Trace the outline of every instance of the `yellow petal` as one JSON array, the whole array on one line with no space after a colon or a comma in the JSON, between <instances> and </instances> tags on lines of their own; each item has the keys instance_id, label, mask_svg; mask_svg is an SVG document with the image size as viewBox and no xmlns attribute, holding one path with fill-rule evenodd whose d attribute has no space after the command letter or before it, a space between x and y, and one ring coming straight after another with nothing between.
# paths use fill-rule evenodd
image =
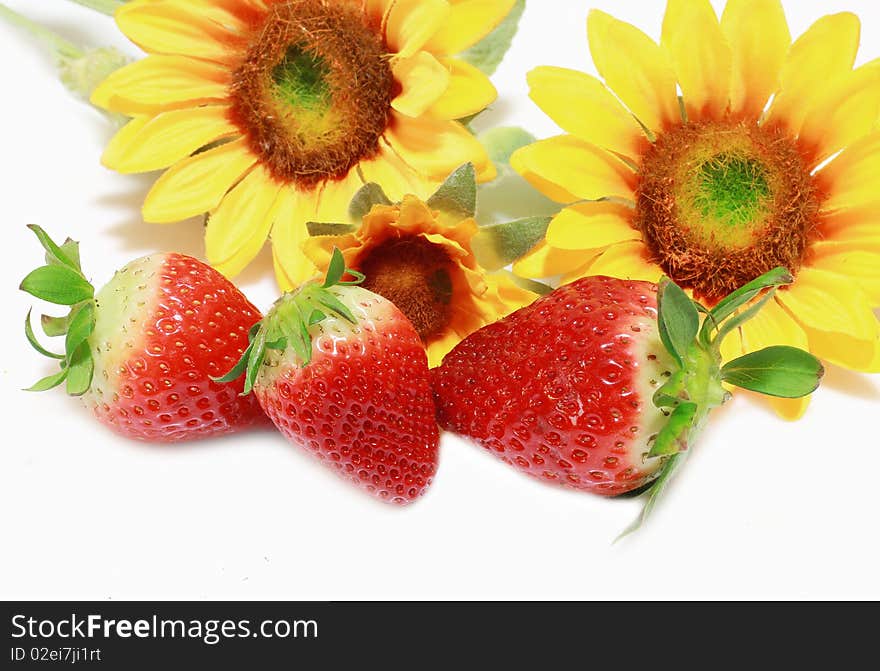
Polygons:
<instances>
[{"instance_id":1,"label":"yellow petal","mask_svg":"<svg viewBox=\"0 0 880 671\"><path fill-rule=\"evenodd\" d=\"M545 242L541 242L533 250L513 264L513 272L521 277L532 278L546 278L571 272L586 265L594 258L597 254L581 251L561 250L551 247Z\"/></svg>"},{"instance_id":2,"label":"yellow petal","mask_svg":"<svg viewBox=\"0 0 880 671\"><path fill-rule=\"evenodd\" d=\"M437 54L451 55L459 53L479 42L500 24L514 6L516 0L450 0L451 10L447 19L426 44L425 48Z\"/></svg>"},{"instance_id":3,"label":"yellow petal","mask_svg":"<svg viewBox=\"0 0 880 671\"><path fill-rule=\"evenodd\" d=\"M393 69L395 78L401 84L401 91L391 104L394 109L407 116L414 117L420 116L436 102L448 88L450 79L450 74L446 67L442 64L432 55L424 51L420 51L412 57L397 59L394 63Z\"/></svg>"},{"instance_id":4,"label":"yellow petal","mask_svg":"<svg viewBox=\"0 0 880 671\"><path fill-rule=\"evenodd\" d=\"M754 119L759 118L772 94L777 90L782 67L791 44L791 35L780 0L728 0L721 19L721 27L731 47L733 56L730 99L732 113L741 114Z\"/></svg>"},{"instance_id":5,"label":"yellow petal","mask_svg":"<svg viewBox=\"0 0 880 671\"><path fill-rule=\"evenodd\" d=\"M876 362L876 350L880 343L880 324L872 311L868 297L850 281L833 273L812 268L804 268L799 271L795 284L787 290L779 292L778 300L803 327L808 337L811 351L821 358L836 364L856 370L870 370Z\"/></svg>"},{"instance_id":6,"label":"yellow petal","mask_svg":"<svg viewBox=\"0 0 880 671\"><path fill-rule=\"evenodd\" d=\"M237 140L183 160L164 173L153 186L146 198L143 207L143 216L146 221L157 223L174 222L214 210L228 191L258 160L249 150L245 140Z\"/></svg>"},{"instance_id":7,"label":"yellow petal","mask_svg":"<svg viewBox=\"0 0 880 671\"><path fill-rule=\"evenodd\" d=\"M606 151L571 136L558 136L546 140L542 140L517 150L511 158L511 166L525 178L534 183L530 176L534 175L561 188L564 193L576 196L573 200L594 200L606 197L616 197L632 199L636 176L624 163ZM554 194L547 193L551 198L555 198Z\"/></svg>"},{"instance_id":8,"label":"yellow petal","mask_svg":"<svg viewBox=\"0 0 880 671\"><path fill-rule=\"evenodd\" d=\"M756 316L742 325L744 352L749 353L773 346L784 345L809 350L809 344L806 334L803 329L776 300L770 300Z\"/></svg>"},{"instance_id":9,"label":"yellow petal","mask_svg":"<svg viewBox=\"0 0 880 671\"><path fill-rule=\"evenodd\" d=\"M440 119L461 119L479 113L496 100L498 94L496 89L487 76L477 68L463 61L457 59L443 57L441 61L448 71L448 86L437 101L430 107L430 115Z\"/></svg>"},{"instance_id":10,"label":"yellow petal","mask_svg":"<svg viewBox=\"0 0 880 671\"><path fill-rule=\"evenodd\" d=\"M549 245L559 249L576 250L597 249L621 242L641 239L641 235L630 224L633 212L630 208L615 203L603 202L592 202L579 204L563 209L551 222L547 231L546 238Z\"/></svg>"},{"instance_id":11,"label":"yellow petal","mask_svg":"<svg viewBox=\"0 0 880 671\"><path fill-rule=\"evenodd\" d=\"M115 12L115 20L124 34L145 51L153 53L181 55L227 63L239 57L238 48L240 42L242 47L244 41L197 9L170 2L155 2L151 3L126 3Z\"/></svg>"},{"instance_id":12,"label":"yellow petal","mask_svg":"<svg viewBox=\"0 0 880 671\"><path fill-rule=\"evenodd\" d=\"M261 166L257 166L225 196L215 212L209 217L205 234L206 256L210 264L226 276L232 278L239 274L257 255L268 237L277 209L275 205L282 188Z\"/></svg>"},{"instance_id":13,"label":"yellow petal","mask_svg":"<svg viewBox=\"0 0 880 671\"><path fill-rule=\"evenodd\" d=\"M801 127L799 141L804 149L812 158L812 165L817 165L858 139L870 133L880 115L880 61L874 61L851 72L846 73L824 89L810 106Z\"/></svg>"},{"instance_id":14,"label":"yellow petal","mask_svg":"<svg viewBox=\"0 0 880 671\"><path fill-rule=\"evenodd\" d=\"M727 335L720 343L720 350L723 362L727 362L744 355L745 351L742 328L737 328Z\"/></svg>"},{"instance_id":15,"label":"yellow petal","mask_svg":"<svg viewBox=\"0 0 880 671\"><path fill-rule=\"evenodd\" d=\"M399 202L406 194L412 194L424 199L429 198L437 188L437 183L425 178L408 165L390 149L386 149L377 158L362 162L357 166L362 175L364 183L375 183L381 185L386 194L394 202Z\"/></svg>"},{"instance_id":16,"label":"yellow petal","mask_svg":"<svg viewBox=\"0 0 880 671\"><path fill-rule=\"evenodd\" d=\"M600 275L629 280L647 281L657 283L664 274L661 268L652 262L647 249L642 241L627 241L608 247L589 267L581 276L593 276ZM575 277L565 279L570 281Z\"/></svg>"},{"instance_id":17,"label":"yellow petal","mask_svg":"<svg viewBox=\"0 0 880 671\"><path fill-rule=\"evenodd\" d=\"M874 306L880 306L880 233L871 241L863 241L855 243L835 242L821 242L813 245L812 252L811 267L830 272L848 279L866 294Z\"/></svg>"},{"instance_id":18,"label":"yellow petal","mask_svg":"<svg viewBox=\"0 0 880 671\"><path fill-rule=\"evenodd\" d=\"M732 76L732 52L709 0L669 0L663 24L661 44L669 54L678 81L681 87L689 119L696 120L703 116L720 117L728 107Z\"/></svg>"},{"instance_id":19,"label":"yellow petal","mask_svg":"<svg viewBox=\"0 0 880 671\"><path fill-rule=\"evenodd\" d=\"M792 46L783 66L780 77L780 89L768 113L768 122L778 122L788 127L791 132L798 133L810 104L818 98L825 85L852 69L860 39L860 23L858 17L850 13L840 13L823 17L813 24Z\"/></svg>"},{"instance_id":20,"label":"yellow petal","mask_svg":"<svg viewBox=\"0 0 880 671\"><path fill-rule=\"evenodd\" d=\"M113 72L98 87L92 94L91 103L110 111L131 115L139 113L154 113L165 110L222 100L228 96L227 88L230 77L229 69L219 64L175 55L150 55Z\"/></svg>"},{"instance_id":21,"label":"yellow petal","mask_svg":"<svg viewBox=\"0 0 880 671\"><path fill-rule=\"evenodd\" d=\"M142 117L130 122L114 136L106 148L101 162L108 167L122 173L146 172L165 168L191 155L196 151L217 140L240 134L240 130L228 120L226 106L206 106L164 112L152 118Z\"/></svg>"},{"instance_id":22,"label":"yellow petal","mask_svg":"<svg viewBox=\"0 0 880 671\"><path fill-rule=\"evenodd\" d=\"M459 123L424 117L412 119L394 113L392 123L386 131L385 137L395 152L410 166L428 178L439 183L445 180L455 169L468 162L473 163L476 168L479 182L492 180L496 175L494 167L481 143Z\"/></svg>"},{"instance_id":23,"label":"yellow petal","mask_svg":"<svg viewBox=\"0 0 880 671\"><path fill-rule=\"evenodd\" d=\"M345 179L325 184L313 191L305 192L289 186L279 197L278 208L270 236L272 241L273 257L277 281L282 291L288 291L317 276L320 271L303 251L303 245L309 238L306 224L313 221L334 223L347 221L348 204L360 185L360 180L353 170ZM332 250L327 250L328 261Z\"/></svg>"},{"instance_id":24,"label":"yellow petal","mask_svg":"<svg viewBox=\"0 0 880 671\"><path fill-rule=\"evenodd\" d=\"M853 207L848 207L832 212L823 214L820 229L825 240L840 242L859 242L867 240L876 240L880 235L880 194L876 194L877 200Z\"/></svg>"},{"instance_id":25,"label":"yellow petal","mask_svg":"<svg viewBox=\"0 0 880 671\"><path fill-rule=\"evenodd\" d=\"M386 27L386 37L389 48L401 58L409 58L421 49L446 21L450 14L450 6L446 0L396 0L391 6L387 14Z\"/></svg>"},{"instance_id":26,"label":"yellow petal","mask_svg":"<svg viewBox=\"0 0 880 671\"><path fill-rule=\"evenodd\" d=\"M426 344L426 348L428 357L428 364L429 368L434 368L440 366L445 356L455 348L462 339L462 337L452 329L447 329L446 331L433 338Z\"/></svg>"},{"instance_id":27,"label":"yellow petal","mask_svg":"<svg viewBox=\"0 0 880 671\"><path fill-rule=\"evenodd\" d=\"M632 159L639 157L644 147L646 138L639 124L600 81L590 75L566 68L542 66L531 71L527 77L532 100L565 131L593 144L618 153Z\"/></svg>"},{"instance_id":28,"label":"yellow petal","mask_svg":"<svg viewBox=\"0 0 880 671\"><path fill-rule=\"evenodd\" d=\"M591 53L598 71L608 85L646 127L655 132L659 132L670 125L682 121L677 97L675 74L666 52L641 31L598 10L591 10L588 20L588 34Z\"/></svg>"},{"instance_id":29,"label":"yellow petal","mask_svg":"<svg viewBox=\"0 0 880 671\"><path fill-rule=\"evenodd\" d=\"M880 132L875 132L853 143L817 174L823 191L829 194L822 204L823 212L833 212L837 210L850 209L878 202L877 183L877 176L880 172Z\"/></svg>"}]
</instances>

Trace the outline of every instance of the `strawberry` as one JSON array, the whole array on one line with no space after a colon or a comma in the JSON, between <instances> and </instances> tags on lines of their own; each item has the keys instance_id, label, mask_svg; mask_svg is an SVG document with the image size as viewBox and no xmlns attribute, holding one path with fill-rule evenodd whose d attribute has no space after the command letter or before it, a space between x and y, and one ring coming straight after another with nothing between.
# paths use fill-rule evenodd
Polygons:
<instances>
[{"instance_id":1,"label":"strawberry","mask_svg":"<svg viewBox=\"0 0 880 671\"><path fill-rule=\"evenodd\" d=\"M69 315L61 318L43 316L42 323L47 336L65 336L65 354L55 354L42 347L34 336L29 313L25 325L27 338L40 353L60 361L61 371L36 383L30 390L43 391L65 383L68 394L80 396L100 421L125 437L147 441L173 442L219 435L267 421L255 400L241 397L242 383L217 383L210 378L228 369L246 349L249 329L260 319L260 312L221 274L194 258L174 253L156 254L133 261L119 271L98 293L81 272L77 242L69 241L58 247L40 227L31 226L46 251L46 265L33 271L22 281L21 289L45 301L71 307Z\"/></svg>"},{"instance_id":2,"label":"strawberry","mask_svg":"<svg viewBox=\"0 0 880 671\"><path fill-rule=\"evenodd\" d=\"M475 332L459 344L432 373L440 427L471 438L514 467L545 482L611 496L646 488L649 497L642 520L672 473L682 461L710 411L729 398L724 383L778 396L799 397L815 391L823 371L820 362L806 352L788 347L774 347L742 357L722 367L719 346L725 336L758 311L777 287L793 281L788 272L778 268L736 292L709 311L690 300L681 289L666 279L660 284L590 276L559 288L504 319Z\"/></svg>"},{"instance_id":3,"label":"strawberry","mask_svg":"<svg viewBox=\"0 0 880 671\"><path fill-rule=\"evenodd\" d=\"M253 391L267 415L288 439L300 445L361 488L384 501L406 505L422 495L430 485L437 466L439 434L436 422L425 349L416 330L399 309L386 299L359 286L364 276L346 268L338 248L334 253L324 283L313 282L281 297L252 334L251 345L239 363L221 380L233 380L246 372L245 393ZM343 282L346 273L357 279Z\"/></svg>"}]
</instances>

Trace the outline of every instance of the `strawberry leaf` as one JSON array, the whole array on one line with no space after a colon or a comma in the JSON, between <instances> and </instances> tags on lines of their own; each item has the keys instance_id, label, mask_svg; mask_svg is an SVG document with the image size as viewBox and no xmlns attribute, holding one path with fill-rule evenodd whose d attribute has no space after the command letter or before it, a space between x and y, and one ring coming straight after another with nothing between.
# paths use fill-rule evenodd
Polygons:
<instances>
[{"instance_id":1,"label":"strawberry leaf","mask_svg":"<svg viewBox=\"0 0 880 671\"><path fill-rule=\"evenodd\" d=\"M86 341L93 331L95 326L95 307L93 302L88 302L77 308L71 314L65 342L65 348L68 360L73 360L74 354L79 348Z\"/></svg>"},{"instance_id":2,"label":"strawberry leaf","mask_svg":"<svg viewBox=\"0 0 880 671\"><path fill-rule=\"evenodd\" d=\"M66 334L68 329L68 317L55 317L47 315L41 315L41 325L45 334L50 337L58 337Z\"/></svg>"},{"instance_id":3,"label":"strawberry leaf","mask_svg":"<svg viewBox=\"0 0 880 671\"><path fill-rule=\"evenodd\" d=\"M638 517L615 539L615 543L638 530L647 520L663 493L671 478L684 461L688 453L682 452L667 458L658 476L644 494L646 498L644 505Z\"/></svg>"},{"instance_id":4,"label":"strawberry leaf","mask_svg":"<svg viewBox=\"0 0 880 671\"><path fill-rule=\"evenodd\" d=\"M356 323L356 318L350 310L330 292L321 292L318 297L318 301L330 310L336 313L351 323Z\"/></svg>"},{"instance_id":5,"label":"strawberry leaf","mask_svg":"<svg viewBox=\"0 0 880 671\"><path fill-rule=\"evenodd\" d=\"M709 313L711 318L707 318L702 329L707 332L706 338L708 342L708 331L713 327L717 328L722 322L735 313L742 307L750 302L763 291L770 288L788 285L792 283L794 279L791 273L785 267L777 267L743 286L720 301Z\"/></svg>"},{"instance_id":6,"label":"strawberry leaf","mask_svg":"<svg viewBox=\"0 0 880 671\"><path fill-rule=\"evenodd\" d=\"M26 276L19 288L42 300L61 305L73 305L93 297L94 289L90 283L77 272L65 265L47 265L36 269Z\"/></svg>"},{"instance_id":7,"label":"strawberry leaf","mask_svg":"<svg viewBox=\"0 0 880 671\"><path fill-rule=\"evenodd\" d=\"M660 283L658 294L658 325L660 338L666 349L676 358L679 363L683 364L688 351L692 346L699 330L700 324L699 313L695 307L693 302L682 289L668 278L664 278Z\"/></svg>"},{"instance_id":8,"label":"strawberry leaf","mask_svg":"<svg viewBox=\"0 0 880 671\"><path fill-rule=\"evenodd\" d=\"M344 257L338 248L334 248L332 256L329 264L324 282L322 286L325 289L336 285L339 283L346 271Z\"/></svg>"},{"instance_id":9,"label":"strawberry leaf","mask_svg":"<svg viewBox=\"0 0 880 671\"><path fill-rule=\"evenodd\" d=\"M428 200L427 204L430 208L441 211L459 219L466 219L475 217L477 196L477 188L476 171L472 163L466 163L454 171Z\"/></svg>"},{"instance_id":10,"label":"strawberry leaf","mask_svg":"<svg viewBox=\"0 0 880 671\"><path fill-rule=\"evenodd\" d=\"M252 391L257 375L264 360L266 351L266 334L265 330L261 328L257 333L252 344L252 349L247 360L245 383L242 395L247 395Z\"/></svg>"},{"instance_id":11,"label":"strawberry leaf","mask_svg":"<svg viewBox=\"0 0 880 671\"><path fill-rule=\"evenodd\" d=\"M82 342L73 354L68 359L69 364L67 368L66 390L69 395L76 396L80 396L88 390L91 384L94 372L94 362L88 342Z\"/></svg>"},{"instance_id":12,"label":"strawberry leaf","mask_svg":"<svg viewBox=\"0 0 880 671\"><path fill-rule=\"evenodd\" d=\"M36 338L31 325L31 318L32 310L29 310L25 320L25 334L28 341L37 352L49 358L64 360L65 356L48 351L40 344Z\"/></svg>"},{"instance_id":13,"label":"strawberry leaf","mask_svg":"<svg viewBox=\"0 0 880 671\"><path fill-rule=\"evenodd\" d=\"M48 235L42 228L36 225L28 225L28 227L36 236L46 252L46 263L51 265L54 264L65 266L79 272L79 267L68 256Z\"/></svg>"},{"instance_id":14,"label":"strawberry leaf","mask_svg":"<svg viewBox=\"0 0 880 671\"><path fill-rule=\"evenodd\" d=\"M49 390L58 386L64 382L68 374L69 370L66 366L60 372L43 378L24 391L40 392Z\"/></svg>"},{"instance_id":15,"label":"strawberry leaf","mask_svg":"<svg viewBox=\"0 0 880 671\"><path fill-rule=\"evenodd\" d=\"M799 398L808 395L817 389L824 374L824 369L820 361L812 355L797 348L786 346L775 346L745 355L730 362L722 367L722 379L726 382L742 388L772 396L784 398Z\"/></svg>"}]
</instances>

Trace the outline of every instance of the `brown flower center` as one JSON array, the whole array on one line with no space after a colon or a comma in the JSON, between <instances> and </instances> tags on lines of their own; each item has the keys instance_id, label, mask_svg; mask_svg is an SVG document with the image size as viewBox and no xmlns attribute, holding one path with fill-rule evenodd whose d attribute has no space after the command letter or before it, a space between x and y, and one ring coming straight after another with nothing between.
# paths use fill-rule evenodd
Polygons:
<instances>
[{"instance_id":1,"label":"brown flower center","mask_svg":"<svg viewBox=\"0 0 880 671\"><path fill-rule=\"evenodd\" d=\"M323 181L343 178L360 162L378 154L380 138L388 125L394 82L382 35L370 26L357 3L322 0L289 0L271 5L262 23L253 30L244 60L234 73L232 87L232 119L245 133L251 149L261 158L261 162L278 181L295 184L304 189L312 189Z\"/></svg>"},{"instance_id":2,"label":"brown flower center","mask_svg":"<svg viewBox=\"0 0 880 671\"><path fill-rule=\"evenodd\" d=\"M451 322L451 308L453 289L451 273L453 262L442 248L421 237L412 236L384 242L371 250L358 261L358 270L366 276L362 286L390 300L408 317L424 342L442 333Z\"/></svg>"},{"instance_id":3,"label":"brown flower center","mask_svg":"<svg viewBox=\"0 0 880 671\"><path fill-rule=\"evenodd\" d=\"M796 273L815 238L821 196L809 169L793 140L781 130L731 122L686 123L661 135L642 160L636 196L635 226L640 230L655 260L674 281L693 290L697 297L712 303L773 267L783 266Z\"/></svg>"}]
</instances>

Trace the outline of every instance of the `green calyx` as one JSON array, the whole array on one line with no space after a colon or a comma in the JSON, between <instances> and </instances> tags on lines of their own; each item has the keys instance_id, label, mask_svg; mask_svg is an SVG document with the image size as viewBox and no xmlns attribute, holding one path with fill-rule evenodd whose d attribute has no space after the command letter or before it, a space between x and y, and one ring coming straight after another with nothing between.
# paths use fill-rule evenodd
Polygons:
<instances>
[{"instance_id":1,"label":"green calyx","mask_svg":"<svg viewBox=\"0 0 880 671\"><path fill-rule=\"evenodd\" d=\"M722 364L720 348L724 338L758 313L780 287L792 283L794 279L786 269L779 267L765 274L729 295L710 310L689 298L681 288L666 277L660 282L658 297L658 326L660 338L676 364L668 380L654 395L653 404L668 416L667 422L652 442L648 457L664 459L659 475L643 494L648 496L641 515L623 535L637 529L650 513L673 474L681 465L704 425L709 413L729 399L724 383L774 397L799 398L811 394L819 385L824 372L821 362L808 352L789 346L770 347Z\"/></svg>"},{"instance_id":2,"label":"green calyx","mask_svg":"<svg viewBox=\"0 0 880 671\"><path fill-rule=\"evenodd\" d=\"M249 334L249 345L238 362L226 375L213 379L218 382L230 382L246 375L242 396L252 392L258 374L268 350L286 351L289 347L295 352L303 367L307 366L313 358L313 340L311 328L333 315L340 317L352 324L356 324L356 317L331 289L335 287L355 286L361 284L365 279L363 275L346 267L343 254L335 248L323 283L311 282L281 297L262 321L253 326ZM347 275L355 279L346 280Z\"/></svg>"},{"instance_id":3,"label":"green calyx","mask_svg":"<svg viewBox=\"0 0 880 671\"><path fill-rule=\"evenodd\" d=\"M31 322L31 310L27 315L25 322L25 334L28 341L38 353L58 361L60 368L59 372L41 379L31 387L28 391L44 391L66 383L67 394L76 396L84 394L90 387L94 371L94 362L88 340L95 327L95 289L81 271L78 243L68 239L63 245L56 245L40 226L31 225L30 229L34 232L45 251L46 264L29 273L21 283L20 289L39 299L55 304L71 307L69 313L63 317L42 316L41 321L43 331L47 337L64 337L65 344L63 353L55 353L43 347L36 338Z\"/></svg>"}]
</instances>

